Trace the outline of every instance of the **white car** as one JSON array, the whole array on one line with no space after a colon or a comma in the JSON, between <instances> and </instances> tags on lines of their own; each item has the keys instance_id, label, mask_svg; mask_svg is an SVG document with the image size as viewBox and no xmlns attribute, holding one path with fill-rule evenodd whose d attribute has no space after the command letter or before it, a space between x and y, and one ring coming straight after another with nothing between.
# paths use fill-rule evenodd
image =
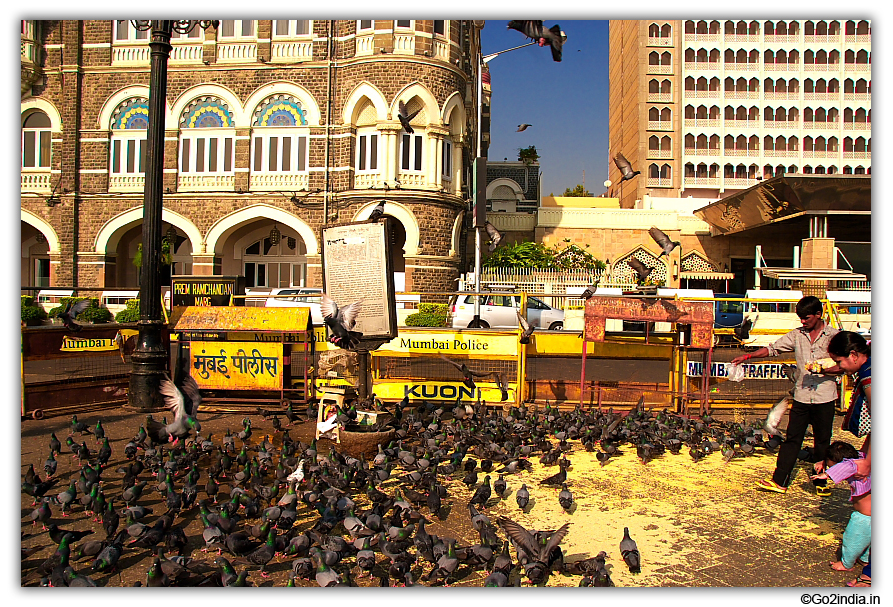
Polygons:
<instances>
[{"instance_id":1,"label":"white car","mask_svg":"<svg viewBox=\"0 0 893 607\"><path fill-rule=\"evenodd\" d=\"M310 308L311 319L312 325L323 325L324 321L321 312L322 290L314 288L305 288L292 287L288 288L275 288L270 291L269 295L265 301L264 307L306 307ZM280 296L289 295L289 297L282 297Z\"/></svg>"},{"instance_id":2,"label":"white car","mask_svg":"<svg viewBox=\"0 0 893 607\"><path fill-rule=\"evenodd\" d=\"M518 326L518 321L516 311L520 310L521 300L521 295L493 295L481 295L480 315L482 328L514 328ZM540 329L553 330L562 330L564 321L564 311L553 308L535 297L527 297L527 319L531 325ZM475 299L477 295L460 293L451 297L450 310L453 328L468 328L474 317Z\"/></svg>"}]
</instances>

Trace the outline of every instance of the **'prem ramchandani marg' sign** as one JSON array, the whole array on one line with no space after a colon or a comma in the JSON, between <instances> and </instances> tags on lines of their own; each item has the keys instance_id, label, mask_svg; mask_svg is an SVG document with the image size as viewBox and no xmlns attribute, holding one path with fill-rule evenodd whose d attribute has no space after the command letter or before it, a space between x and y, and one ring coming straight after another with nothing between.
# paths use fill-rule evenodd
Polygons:
<instances>
[{"instance_id":1,"label":"'prem ramchandani marg' sign","mask_svg":"<svg viewBox=\"0 0 893 607\"><path fill-rule=\"evenodd\" d=\"M751 380L771 380L788 379L783 370L784 365L777 363L761 363L757 364L743 364L744 372L744 379ZM728 378L730 373L730 363L715 362L711 364L710 373L710 377L717 378ZM688 361L686 373L687 377L703 377L703 362Z\"/></svg>"},{"instance_id":2,"label":"'prem ramchandani marg' sign","mask_svg":"<svg viewBox=\"0 0 893 607\"><path fill-rule=\"evenodd\" d=\"M249 342L203 342L195 341L190 343L190 354L191 374L201 389L240 389L277 390L281 389L283 378L283 349L281 343Z\"/></svg>"},{"instance_id":3,"label":"'prem ramchandani marg' sign","mask_svg":"<svg viewBox=\"0 0 893 607\"><path fill-rule=\"evenodd\" d=\"M378 351L404 352L441 354L474 354L494 356L516 356L518 352L518 340L516 335L489 335L485 336L456 333L439 332L435 333L414 332L400 333L396 338L381 346Z\"/></svg>"},{"instance_id":4,"label":"'prem ramchandani marg' sign","mask_svg":"<svg viewBox=\"0 0 893 607\"><path fill-rule=\"evenodd\" d=\"M177 276L172 278L172 287L171 292L172 306L228 306L232 295L244 295L244 278L239 276L209 276L205 277L187 276ZM243 305L243 300L236 300L235 305Z\"/></svg>"}]
</instances>

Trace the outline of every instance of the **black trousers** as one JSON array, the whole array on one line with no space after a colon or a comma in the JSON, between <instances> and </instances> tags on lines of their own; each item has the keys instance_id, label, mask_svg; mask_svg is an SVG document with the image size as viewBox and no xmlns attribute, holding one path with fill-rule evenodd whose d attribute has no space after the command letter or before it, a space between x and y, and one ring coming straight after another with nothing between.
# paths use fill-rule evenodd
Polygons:
<instances>
[{"instance_id":1,"label":"black trousers","mask_svg":"<svg viewBox=\"0 0 893 607\"><path fill-rule=\"evenodd\" d=\"M780 446L773 481L785 487L789 481L796 464L808 426L812 424L814 439L814 461L824 461L826 452L830 444L832 435L835 409L835 401L811 404L801 402L794 400L789 415L789 419L785 439ZM822 481L816 481L816 485L827 483Z\"/></svg>"}]
</instances>

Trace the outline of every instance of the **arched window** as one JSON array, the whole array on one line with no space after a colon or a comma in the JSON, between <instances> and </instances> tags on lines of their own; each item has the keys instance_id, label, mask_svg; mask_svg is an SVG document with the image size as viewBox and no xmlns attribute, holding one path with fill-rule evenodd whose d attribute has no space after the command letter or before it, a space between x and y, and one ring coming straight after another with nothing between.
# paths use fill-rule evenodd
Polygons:
<instances>
[{"instance_id":1,"label":"arched window","mask_svg":"<svg viewBox=\"0 0 893 607\"><path fill-rule=\"evenodd\" d=\"M649 65L660 65L660 54L655 51L653 51L649 53Z\"/></svg>"},{"instance_id":2,"label":"arched window","mask_svg":"<svg viewBox=\"0 0 893 607\"><path fill-rule=\"evenodd\" d=\"M665 24L661 26L661 29L660 33L662 38L670 38L672 33L672 29L670 24Z\"/></svg>"},{"instance_id":3,"label":"arched window","mask_svg":"<svg viewBox=\"0 0 893 607\"><path fill-rule=\"evenodd\" d=\"M810 152L814 151L814 144L812 136L805 136L803 142L803 151Z\"/></svg>"},{"instance_id":4,"label":"arched window","mask_svg":"<svg viewBox=\"0 0 893 607\"><path fill-rule=\"evenodd\" d=\"M701 120L708 119L707 107L702 105L697 107L696 114L696 119Z\"/></svg>"},{"instance_id":5,"label":"arched window","mask_svg":"<svg viewBox=\"0 0 893 607\"><path fill-rule=\"evenodd\" d=\"M771 21L766 21L764 27L764 32L766 36L770 36L775 35L775 27L773 22Z\"/></svg>"},{"instance_id":6,"label":"arched window","mask_svg":"<svg viewBox=\"0 0 893 607\"><path fill-rule=\"evenodd\" d=\"M669 52L665 52L661 54L661 65L666 66L672 65L671 64L671 55Z\"/></svg>"},{"instance_id":7,"label":"arched window","mask_svg":"<svg viewBox=\"0 0 893 607\"><path fill-rule=\"evenodd\" d=\"M748 141L748 149L751 151L759 151L759 137L753 134Z\"/></svg>"},{"instance_id":8,"label":"arched window","mask_svg":"<svg viewBox=\"0 0 893 607\"><path fill-rule=\"evenodd\" d=\"M659 179L660 175L660 170L657 164L653 163L649 165L649 178Z\"/></svg>"},{"instance_id":9,"label":"arched window","mask_svg":"<svg viewBox=\"0 0 893 607\"><path fill-rule=\"evenodd\" d=\"M668 79L664 79L661 83L660 92L663 94L669 94L672 92L671 85L671 81Z\"/></svg>"},{"instance_id":10,"label":"arched window","mask_svg":"<svg viewBox=\"0 0 893 607\"><path fill-rule=\"evenodd\" d=\"M661 120L660 119L660 113L658 109L652 106L649 110L649 121L653 122Z\"/></svg>"},{"instance_id":11,"label":"arched window","mask_svg":"<svg viewBox=\"0 0 893 607\"><path fill-rule=\"evenodd\" d=\"M736 63L736 59L734 51L730 49L726 49L724 52L724 62L727 64L732 64Z\"/></svg>"},{"instance_id":12,"label":"arched window","mask_svg":"<svg viewBox=\"0 0 893 607\"><path fill-rule=\"evenodd\" d=\"M252 120L251 181L252 189L261 186L277 186L298 189L298 184L306 186L305 183L281 183L297 173L307 173L309 127L307 123L305 111L299 100L289 94L278 94L267 98L255 109Z\"/></svg>"},{"instance_id":13,"label":"arched window","mask_svg":"<svg viewBox=\"0 0 893 607\"><path fill-rule=\"evenodd\" d=\"M827 168L827 174L836 174L837 172L837 167L833 165L832 165Z\"/></svg>"},{"instance_id":14,"label":"arched window","mask_svg":"<svg viewBox=\"0 0 893 607\"><path fill-rule=\"evenodd\" d=\"M136 97L124 101L115 110L112 116L110 125L111 133L110 158L110 187L116 186L117 176L134 175L144 174L146 147L146 136L148 124L148 99L143 97Z\"/></svg>"},{"instance_id":15,"label":"arched window","mask_svg":"<svg viewBox=\"0 0 893 607\"><path fill-rule=\"evenodd\" d=\"M399 153L400 162L398 170L413 173L421 173L423 169L423 151L426 138L424 133L417 129L412 135L404 131L400 132ZM422 105L418 97L414 97L406 103L406 114L412 114L417 110L421 110L412 121L422 126L427 119Z\"/></svg>"},{"instance_id":16,"label":"arched window","mask_svg":"<svg viewBox=\"0 0 893 607\"><path fill-rule=\"evenodd\" d=\"M870 35L870 29L869 22L863 20L858 22L856 29L856 35Z\"/></svg>"},{"instance_id":17,"label":"arched window","mask_svg":"<svg viewBox=\"0 0 893 607\"><path fill-rule=\"evenodd\" d=\"M694 21L690 20L687 20L684 25L684 30L685 34L694 34L696 33L695 29L695 25Z\"/></svg>"},{"instance_id":18,"label":"arched window","mask_svg":"<svg viewBox=\"0 0 893 607\"><path fill-rule=\"evenodd\" d=\"M651 151L655 151L660 149L660 139L655 135L651 135L649 139L648 149Z\"/></svg>"},{"instance_id":19,"label":"arched window","mask_svg":"<svg viewBox=\"0 0 893 607\"><path fill-rule=\"evenodd\" d=\"M33 110L22 116L22 169L50 169L51 133L51 122L49 118L42 110Z\"/></svg>"},{"instance_id":20,"label":"arched window","mask_svg":"<svg viewBox=\"0 0 893 607\"><path fill-rule=\"evenodd\" d=\"M655 94L659 93L660 87L659 82L655 79L651 79L649 82L649 93L651 94Z\"/></svg>"},{"instance_id":21,"label":"arched window","mask_svg":"<svg viewBox=\"0 0 893 607\"><path fill-rule=\"evenodd\" d=\"M770 135L766 135L764 138L764 151L774 151L775 147L774 142L774 138Z\"/></svg>"},{"instance_id":22,"label":"arched window","mask_svg":"<svg viewBox=\"0 0 893 607\"><path fill-rule=\"evenodd\" d=\"M661 139L661 150L669 152L671 149L672 141L669 136L663 136Z\"/></svg>"},{"instance_id":23,"label":"arched window","mask_svg":"<svg viewBox=\"0 0 893 607\"><path fill-rule=\"evenodd\" d=\"M815 152L827 152L827 143L825 137L821 136L817 136L813 144ZM804 147L805 145L805 137L804 139Z\"/></svg>"},{"instance_id":24,"label":"arched window","mask_svg":"<svg viewBox=\"0 0 893 607\"><path fill-rule=\"evenodd\" d=\"M833 136L828 138L827 149L828 152L836 153L839 151L839 147L838 138Z\"/></svg>"},{"instance_id":25,"label":"arched window","mask_svg":"<svg viewBox=\"0 0 893 607\"><path fill-rule=\"evenodd\" d=\"M797 136L791 136L788 140L788 145L787 147L788 151L799 151L799 140Z\"/></svg>"},{"instance_id":26,"label":"arched window","mask_svg":"<svg viewBox=\"0 0 893 607\"><path fill-rule=\"evenodd\" d=\"M854 174L859 175L864 175L866 172L864 167L860 165L854 169Z\"/></svg>"},{"instance_id":27,"label":"arched window","mask_svg":"<svg viewBox=\"0 0 893 607\"><path fill-rule=\"evenodd\" d=\"M660 27L655 23L653 23L649 25L649 37L660 37Z\"/></svg>"},{"instance_id":28,"label":"arched window","mask_svg":"<svg viewBox=\"0 0 893 607\"><path fill-rule=\"evenodd\" d=\"M671 110L668 108L663 108L660 113L660 120L663 122L667 122L671 121Z\"/></svg>"},{"instance_id":29,"label":"arched window","mask_svg":"<svg viewBox=\"0 0 893 607\"><path fill-rule=\"evenodd\" d=\"M298 233L290 233L290 228L283 226L277 226L281 234L279 244L273 244L269 236L265 235L247 245L242 251L243 274L245 277L246 287L274 287L305 286L307 277L306 246Z\"/></svg>"},{"instance_id":30,"label":"arched window","mask_svg":"<svg viewBox=\"0 0 893 607\"><path fill-rule=\"evenodd\" d=\"M199 174L220 174L233 175L234 143L235 132L232 113L223 101L211 96L202 96L192 101L186 108L180 118L180 175Z\"/></svg>"}]
</instances>

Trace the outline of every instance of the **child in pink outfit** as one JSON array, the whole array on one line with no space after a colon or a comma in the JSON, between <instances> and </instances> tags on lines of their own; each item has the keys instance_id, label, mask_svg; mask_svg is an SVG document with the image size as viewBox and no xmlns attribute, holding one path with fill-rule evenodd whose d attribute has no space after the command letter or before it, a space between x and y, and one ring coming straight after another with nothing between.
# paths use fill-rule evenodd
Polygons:
<instances>
[{"instance_id":1,"label":"child in pink outfit","mask_svg":"<svg viewBox=\"0 0 893 607\"><path fill-rule=\"evenodd\" d=\"M829 563L834 570L851 570L855 565L857 560L864 564L868 562L871 540L871 483L870 476L862 480L855 479L856 460L865 457L851 445L842 441L836 441L830 445L826 454L825 471L812 478L830 479L836 484L846 480L850 485L851 493L850 500L855 507L842 538L841 560Z\"/></svg>"}]
</instances>

